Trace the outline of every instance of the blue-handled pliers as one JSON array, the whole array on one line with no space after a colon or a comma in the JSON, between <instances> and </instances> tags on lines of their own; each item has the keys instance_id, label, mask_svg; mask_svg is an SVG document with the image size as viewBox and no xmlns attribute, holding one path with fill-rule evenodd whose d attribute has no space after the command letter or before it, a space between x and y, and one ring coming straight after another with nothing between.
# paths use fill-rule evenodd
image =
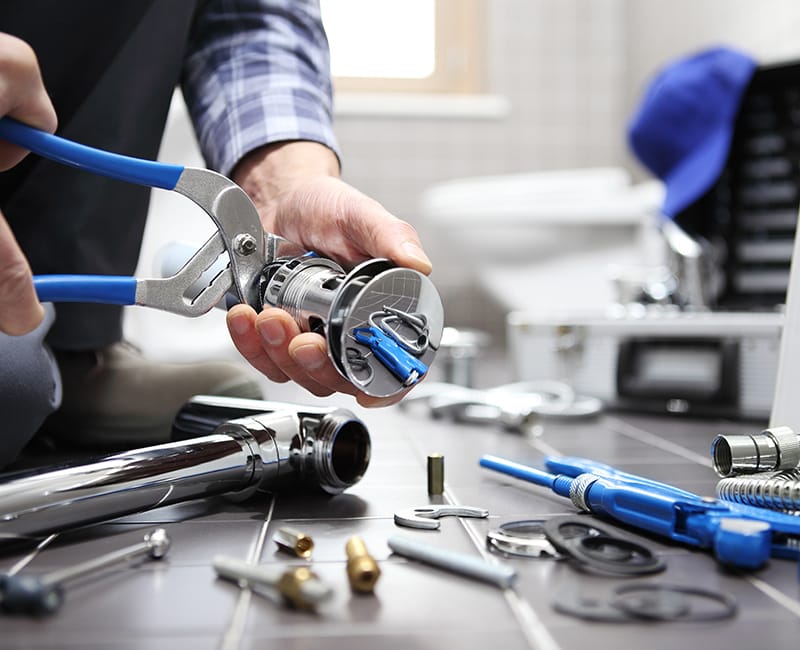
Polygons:
<instances>
[{"instance_id":1,"label":"blue-handled pliers","mask_svg":"<svg viewBox=\"0 0 800 650\"><path fill-rule=\"evenodd\" d=\"M197 316L207 312L233 291L240 301L260 311L262 306L259 286L265 266L275 259L281 238L263 231L256 208L243 190L231 180L211 170L159 163L95 149L42 131L7 117L0 119L0 138L57 162L134 184L175 191L189 198L207 213L217 226L217 231L172 277L143 279L121 276L60 275L35 275L34 284L42 302L92 302L127 305L143 305L188 316ZM184 292L224 253L230 262L209 284L193 297L184 297Z\"/></svg>"}]
</instances>

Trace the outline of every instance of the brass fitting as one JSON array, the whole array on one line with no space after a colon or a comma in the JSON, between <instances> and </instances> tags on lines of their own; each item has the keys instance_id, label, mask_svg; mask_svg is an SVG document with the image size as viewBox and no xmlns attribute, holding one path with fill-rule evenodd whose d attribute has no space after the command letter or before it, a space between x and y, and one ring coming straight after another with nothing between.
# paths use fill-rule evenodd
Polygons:
<instances>
[{"instance_id":1,"label":"brass fitting","mask_svg":"<svg viewBox=\"0 0 800 650\"><path fill-rule=\"evenodd\" d=\"M329 598L332 592L328 586L324 585L316 574L306 567L296 567L287 570L281 575L275 587L287 602L298 609L314 609L318 603Z\"/></svg>"},{"instance_id":2,"label":"brass fitting","mask_svg":"<svg viewBox=\"0 0 800 650\"><path fill-rule=\"evenodd\" d=\"M297 530L287 527L279 528L273 536L273 540L280 549L290 553L298 557L306 559L310 558L314 547L314 543L312 538Z\"/></svg>"},{"instance_id":3,"label":"brass fitting","mask_svg":"<svg viewBox=\"0 0 800 650\"><path fill-rule=\"evenodd\" d=\"M437 453L428 454L427 461L427 487L429 495L442 495L444 492L444 455Z\"/></svg>"},{"instance_id":4,"label":"brass fitting","mask_svg":"<svg viewBox=\"0 0 800 650\"><path fill-rule=\"evenodd\" d=\"M347 575L352 590L361 593L372 593L376 583L380 576L381 572L377 562L368 552L362 539L358 536L353 536L347 541L345 549L348 558L347 565Z\"/></svg>"}]
</instances>

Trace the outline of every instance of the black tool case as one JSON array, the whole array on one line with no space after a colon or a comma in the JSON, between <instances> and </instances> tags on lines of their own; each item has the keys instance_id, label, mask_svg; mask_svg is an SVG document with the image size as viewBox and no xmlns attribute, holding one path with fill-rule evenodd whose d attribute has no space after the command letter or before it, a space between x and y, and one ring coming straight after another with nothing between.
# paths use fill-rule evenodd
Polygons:
<instances>
[{"instance_id":1,"label":"black tool case","mask_svg":"<svg viewBox=\"0 0 800 650\"><path fill-rule=\"evenodd\" d=\"M726 164L716 183L697 201L676 217L676 221L688 233L709 243L722 280L714 308L726 311L771 310L785 301L800 200L800 61L757 67L742 99Z\"/></svg>"}]
</instances>

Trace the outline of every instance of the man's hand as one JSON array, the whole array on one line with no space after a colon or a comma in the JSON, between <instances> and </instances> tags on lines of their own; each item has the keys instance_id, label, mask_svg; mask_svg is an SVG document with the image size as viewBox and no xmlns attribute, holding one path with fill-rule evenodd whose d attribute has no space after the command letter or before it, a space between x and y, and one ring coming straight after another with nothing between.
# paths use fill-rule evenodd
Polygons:
<instances>
[{"instance_id":1,"label":"man's hand","mask_svg":"<svg viewBox=\"0 0 800 650\"><path fill-rule=\"evenodd\" d=\"M378 203L338 178L338 159L328 148L314 142L288 142L262 148L250 154L234 170L233 178L253 199L260 213L265 230L335 260L346 268L364 260L376 257L388 258L398 265L414 269L426 274L430 273L431 265L412 226L392 215ZM352 394L362 406L383 406L399 401L403 394L381 399L367 396L339 374L328 357L325 339L316 333L301 333L292 316L279 308L266 308L259 314L246 305L237 305L228 312L227 322L234 343L242 355L258 370L275 382L295 381L317 396L326 396L336 392Z\"/></svg>"},{"instance_id":2,"label":"man's hand","mask_svg":"<svg viewBox=\"0 0 800 650\"><path fill-rule=\"evenodd\" d=\"M0 117L8 115L20 121L52 133L56 130L57 122L55 111L44 87L35 53L25 42L6 34L0 34ZM44 311L36 296L30 267L4 217L0 213L0 332L12 335L20 335L32 331L42 320ZM17 164L28 153L24 149L0 140L0 171L4 171Z\"/></svg>"}]
</instances>

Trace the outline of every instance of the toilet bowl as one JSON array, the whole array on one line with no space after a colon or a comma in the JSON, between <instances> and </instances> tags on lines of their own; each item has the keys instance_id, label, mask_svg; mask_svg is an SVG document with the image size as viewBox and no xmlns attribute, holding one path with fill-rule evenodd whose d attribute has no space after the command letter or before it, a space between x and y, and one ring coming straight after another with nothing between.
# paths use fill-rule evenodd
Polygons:
<instances>
[{"instance_id":1,"label":"toilet bowl","mask_svg":"<svg viewBox=\"0 0 800 650\"><path fill-rule=\"evenodd\" d=\"M617 299L611 277L622 269L657 264L656 216L663 197L663 186L657 181L635 184L625 169L608 167L456 179L431 186L421 194L420 231L434 266L433 280L447 302L478 288L493 298L504 312L519 310L538 312L556 310L604 308ZM485 307L476 303L469 308L479 311Z\"/></svg>"}]
</instances>

